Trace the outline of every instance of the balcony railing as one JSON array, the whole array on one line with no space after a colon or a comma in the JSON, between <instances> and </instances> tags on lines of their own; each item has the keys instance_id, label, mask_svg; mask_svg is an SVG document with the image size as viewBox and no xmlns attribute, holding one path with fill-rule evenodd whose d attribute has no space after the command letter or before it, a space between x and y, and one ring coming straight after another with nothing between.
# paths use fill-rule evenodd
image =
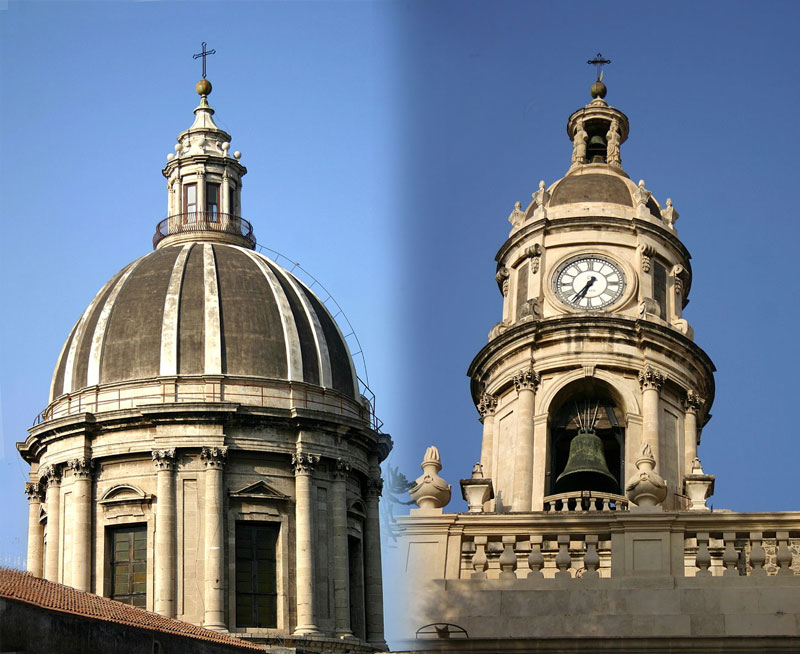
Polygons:
<instances>
[{"instance_id":1,"label":"balcony railing","mask_svg":"<svg viewBox=\"0 0 800 654\"><path fill-rule=\"evenodd\" d=\"M233 214L213 212L189 212L170 216L158 222L153 239L153 248L157 247L158 243L168 236L176 234L204 232L208 231L229 234L244 237L251 247L255 247L256 241L251 224L246 220Z\"/></svg>"}]
</instances>

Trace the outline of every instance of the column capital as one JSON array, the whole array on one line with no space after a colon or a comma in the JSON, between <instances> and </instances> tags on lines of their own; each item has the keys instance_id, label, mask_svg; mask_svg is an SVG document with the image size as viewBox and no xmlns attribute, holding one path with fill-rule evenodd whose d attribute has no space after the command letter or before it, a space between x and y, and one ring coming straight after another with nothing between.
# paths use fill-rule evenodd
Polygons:
<instances>
[{"instance_id":1,"label":"column capital","mask_svg":"<svg viewBox=\"0 0 800 654\"><path fill-rule=\"evenodd\" d=\"M483 393L476 407L482 420L488 415L493 415L497 406L497 398L491 394Z\"/></svg>"},{"instance_id":2,"label":"column capital","mask_svg":"<svg viewBox=\"0 0 800 654\"><path fill-rule=\"evenodd\" d=\"M646 364L640 371L638 375L639 382L642 390L654 389L660 392L663 384L666 380L666 376L664 373L648 364Z\"/></svg>"},{"instance_id":3,"label":"column capital","mask_svg":"<svg viewBox=\"0 0 800 654\"><path fill-rule=\"evenodd\" d=\"M167 449L152 450L152 460L157 470L174 470L176 461L176 448Z\"/></svg>"},{"instance_id":4,"label":"column capital","mask_svg":"<svg viewBox=\"0 0 800 654\"><path fill-rule=\"evenodd\" d=\"M342 458L336 458L331 466L334 479L341 480L345 480L347 477L351 469L351 464L346 460Z\"/></svg>"},{"instance_id":5,"label":"column capital","mask_svg":"<svg viewBox=\"0 0 800 654\"><path fill-rule=\"evenodd\" d=\"M41 484L33 482L26 482L25 487L25 492L28 498L29 502L42 502L44 498L44 489Z\"/></svg>"},{"instance_id":6,"label":"column capital","mask_svg":"<svg viewBox=\"0 0 800 654\"><path fill-rule=\"evenodd\" d=\"M39 470L40 484L44 487L59 485L61 481L62 468L63 464L52 464Z\"/></svg>"},{"instance_id":7,"label":"column capital","mask_svg":"<svg viewBox=\"0 0 800 654\"><path fill-rule=\"evenodd\" d=\"M371 477L366 480L366 493L367 497L381 497L383 488L384 480L379 476L375 477Z\"/></svg>"},{"instance_id":8,"label":"column capital","mask_svg":"<svg viewBox=\"0 0 800 654\"><path fill-rule=\"evenodd\" d=\"M528 368L520 371L514 375L513 380L516 389L518 393L523 390L529 390L536 391L540 382L540 374L532 369L534 368Z\"/></svg>"},{"instance_id":9,"label":"column capital","mask_svg":"<svg viewBox=\"0 0 800 654\"><path fill-rule=\"evenodd\" d=\"M220 469L225 465L228 452L228 448L224 446L220 446L216 447L204 447L201 449L200 458L205 464L207 468L216 468Z\"/></svg>"},{"instance_id":10,"label":"column capital","mask_svg":"<svg viewBox=\"0 0 800 654\"><path fill-rule=\"evenodd\" d=\"M67 465L72 472L73 478L86 479L91 478L93 472L94 464L93 459L86 457L78 457L68 461Z\"/></svg>"},{"instance_id":11,"label":"column capital","mask_svg":"<svg viewBox=\"0 0 800 654\"><path fill-rule=\"evenodd\" d=\"M292 455L292 464L294 468L294 472L296 476L303 475L311 475L320 459L319 455L298 451Z\"/></svg>"},{"instance_id":12,"label":"column capital","mask_svg":"<svg viewBox=\"0 0 800 654\"><path fill-rule=\"evenodd\" d=\"M697 415L706 402L705 398L692 389L688 389L686 396L683 401L683 405L686 412Z\"/></svg>"}]
</instances>

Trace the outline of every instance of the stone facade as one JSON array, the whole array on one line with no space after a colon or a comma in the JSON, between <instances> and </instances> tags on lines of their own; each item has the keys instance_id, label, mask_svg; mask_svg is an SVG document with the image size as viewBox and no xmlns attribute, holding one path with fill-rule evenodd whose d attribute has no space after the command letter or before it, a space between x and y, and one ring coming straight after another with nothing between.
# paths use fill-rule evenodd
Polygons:
<instances>
[{"instance_id":1,"label":"stone facade","mask_svg":"<svg viewBox=\"0 0 800 654\"><path fill-rule=\"evenodd\" d=\"M592 88L593 101L570 116L566 130L574 145L568 174L549 186L541 182L526 210L517 201L509 218L511 232L495 258L503 314L469 368L472 396L484 428L479 462L461 486L470 511L460 514L444 513L450 489L437 452L433 472L429 448L421 467L426 471L410 493L420 508L398 519L408 615L403 628L409 649L431 651L572 651L594 648L617 651L797 651L800 646L800 578L795 546L800 535L800 513L739 514L710 510L705 501L713 492L715 476L705 473L698 457L700 437L714 399L714 364L693 340L693 330L683 315L692 281L689 253L676 235L677 212L669 198L662 207L642 180L635 184L622 168L620 146L628 137L629 118L605 102L606 87L599 79Z\"/></svg>"},{"instance_id":2,"label":"stone facade","mask_svg":"<svg viewBox=\"0 0 800 654\"><path fill-rule=\"evenodd\" d=\"M215 126L207 99L211 83L204 82L194 125L181 134L163 172L168 181L169 217L158 225L153 252L126 267L106 284L72 330L56 365L49 404L18 450L32 468L26 489L30 502L28 566L31 573L84 590L130 602L159 614L265 642L292 636L312 652L333 639L359 651L384 647L379 525L380 464L391 448L391 438L379 432L370 404L363 396L345 340L326 308L298 279L253 250L256 241L248 222L239 217L243 174L239 151L229 155L230 136Z\"/></svg>"}]
</instances>

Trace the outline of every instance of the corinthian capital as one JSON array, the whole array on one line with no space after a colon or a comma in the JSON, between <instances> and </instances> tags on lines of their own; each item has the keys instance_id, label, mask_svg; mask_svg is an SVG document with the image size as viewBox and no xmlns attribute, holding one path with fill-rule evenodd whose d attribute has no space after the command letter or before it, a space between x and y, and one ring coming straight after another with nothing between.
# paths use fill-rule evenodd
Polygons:
<instances>
[{"instance_id":1,"label":"corinthian capital","mask_svg":"<svg viewBox=\"0 0 800 654\"><path fill-rule=\"evenodd\" d=\"M292 455L292 464L294 468L295 475L300 475L304 474L308 475L312 474L316 466L320 459L319 455L299 451Z\"/></svg>"},{"instance_id":2,"label":"corinthian capital","mask_svg":"<svg viewBox=\"0 0 800 654\"><path fill-rule=\"evenodd\" d=\"M705 398L700 395L695 391L690 389L687 392L683 402L684 408L687 413L692 413L697 414L702 407L704 406L706 402Z\"/></svg>"},{"instance_id":3,"label":"corinthian capital","mask_svg":"<svg viewBox=\"0 0 800 654\"><path fill-rule=\"evenodd\" d=\"M519 371L513 378L513 382L518 393L522 390L531 390L535 391L538 387L540 382L540 375L531 368Z\"/></svg>"},{"instance_id":4,"label":"corinthian capital","mask_svg":"<svg viewBox=\"0 0 800 654\"><path fill-rule=\"evenodd\" d=\"M42 502L44 494L44 490L42 486L38 483L26 482L25 487L25 492L30 502Z\"/></svg>"},{"instance_id":5,"label":"corinthian capital","mask_svg":"<svg viewBox=\"0 0 800 654\"><path fill-rule=\"evenodd\" d=\"M648 364L639 372L638 378L642 390L653 389L660 391L664 382L666 379L666 375L662 372Z\"/></svg>"},{"instance_id":6,"label":"corinthian capital","mask_svg":"<svg viewBox=\"0 0 800 654\"><path fill-rule=\"evenodd\" d=\"M222 468L226 462L228 452L228 448L223 446L217 447L202 447L200 457L205 464L207 468Z\"/></svg>"},{"instance_id":7,"label":"corinthian capital","mask_svg":"<svg viewBox=\"0 0 800 654\"><path fill-rule=\"evenodd\" d=\"M169 449L152 450L152 459L156 468L160 470L171 470L175 468L176 450L173 448Z\"/></svg>"},{"instance_id":8,"label":"corinthian capital","mask_svg":"<svg viewBox=\"0 0 800 654\"><path fill-rule=\"evenodd\" d=\"M67 465L72 472L73 477L81 479L87 479L91 477L94 465L92 459L85 457L79 457L68 461Z\"/></svg>"},{"instance_id":9,"label":"corinthian capital","mask_svg":"<svg viewBox=\"0 0 800 654\"><path fill-rule=\"evenodd\" d=\"M40 482L44 487L60 484L61 479L62 465L60 464L52 464L39 470Z\"/></svg>"},{"instance_id":10,"label":"corinthian capital","mask_svg":"<svg viewBox=\"0 0 800 654\"><path fill-rule=\"evenodd\" d=\"M494 414L497 404L497 398L487 393L483 393L477 405L477 409L483 421L486 415L490 415Z\"/></svg>"}]
</instances>

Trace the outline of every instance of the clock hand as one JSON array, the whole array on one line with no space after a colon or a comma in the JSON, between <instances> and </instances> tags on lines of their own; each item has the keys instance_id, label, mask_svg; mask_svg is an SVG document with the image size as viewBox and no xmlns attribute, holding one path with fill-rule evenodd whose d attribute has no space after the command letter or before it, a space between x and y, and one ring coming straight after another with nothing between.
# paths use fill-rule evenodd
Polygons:
<instances>
[{"instance_id":1,"label":"clock hand","mask_svg":"<svg viewBox=\"0 0 800 654\"><path fill-rule=\"evenodd\" d=\"M590 288L594 283L596 281L596 277L592 276L587 282L581 290L574 295L571 299L571 301L578 301L584 298L588 292Z\"/></svg>"}]
</instances>

